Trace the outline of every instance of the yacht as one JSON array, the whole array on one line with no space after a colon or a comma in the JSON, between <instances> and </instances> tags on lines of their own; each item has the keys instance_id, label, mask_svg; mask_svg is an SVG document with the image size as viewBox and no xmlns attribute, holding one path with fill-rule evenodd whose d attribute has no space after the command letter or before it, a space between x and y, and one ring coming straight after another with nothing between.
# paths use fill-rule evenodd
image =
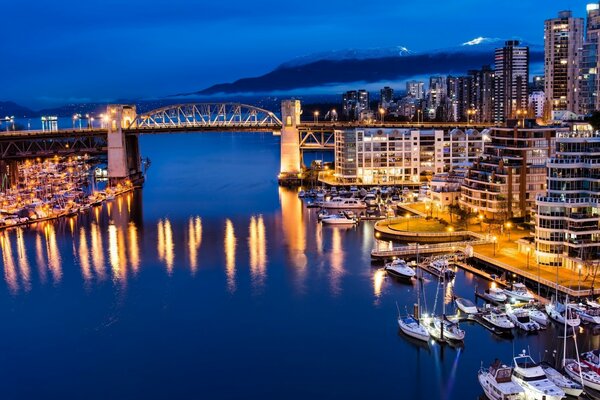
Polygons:
<instances>
[{"instance_id":1,"label":"yacht","mask_svg":"<svg viewBox=\"0 0 600 400\"><path fill-rule=\"evenodd\" d=\"M477 314L479 311L474 303L467 299L463 298L457 298L456 297L455 302L458 308L464 313L468 315L473 314Z\"/></svg>"},{"instance_id":2,"label":"yacht","mask_svg":"<svg viewBox=\"0 0 600 400\"><path fill-rule=\"evenodd\" d=\"M540 325L540 327L545 327L548 323L548 318L547 314L546 314L534 306L529 306L531 307L524 308L529 312L529 316L532 320Z\"/></svg>"},{"instance_id":3,"label":"yacht","mask_svg":"<svg viewBox=\"0 0 600 400\"><path fill-rule=\"evenodd\" d=\"M552 382L548 378L540 365L534 362L532 358L523 351L523 352L514 358L514 364L512 372L512 381L518 384L524 389L527 400L560 400L565 396L565 392L558 387Z\"/></svg>"},{"instance_id":4,"label":"yacht","mask_svg":"<svg viewBox=\"0 0 600 400\"><path fill-rule=\"evenodd\" d=\"M497 308L491 308L490 310L483 313L481 318L486 321L495 327L501 330L511 330L515 326L508 318L506 314Z\"/></svg>"},{"instance_id":5,"label":"yacht","mask_svg":"<svg viewBox=\"0 0 600 400\"><path fill-rule=\"evenodd\" d=\"M409 279L413 278L416 274L415 270L409 266L407 264L404 259L396 259L389 263L385 264L384 270L389 274L395 277L405 279Z\"/></svg>"},{"instance_id":6,"label":"yacht","mask_svg":"<svg viewBox=\"0 0 600 400\"><path fill-rule=\"evenodd\" d=\"M591 299L586 299L586 305L592 308L599 309L600 309L600 303Z\"/></svg>"},{"instance_id":7,"label":"yacht","mask_svg":"<svg viewBox=\"0 0 600 400\"><path fill-rule=\"evenodd\" d=\"M376 206L377 204L377 199L375 194L368 194L364 197L364 201L367 205L368 206Z\"/></svg>"},{"instance_id":8,"label":"yacht","mask_svg":"<svg viewBox=\"0 0 600 400\"><path fill-rule=\"evenodd\" d=\"M430 323L427 327L429 334L434 338L438 340L442 340L442 326L443 328L443 336L444 340L457 341L463 341L465 336L465 331L460 329L458 323L451 321L444 317L434 317Z\"/></svg>"},{"instance_id":9,"label":"yacht","mask_svg":"<svg viewBox=\"0 0 600 400\"><path fill-rule=\"evenodd\" d=\"M358 222L356 218L352 218L341 212L337 214L332 214L325 216L321 218L321 223L329 225L352 225Z\"/></svg>"},{"instance_id":10,"label":"yacht","mask_svg":"<svg viewBox=\"0 0 600 400\"><path fill-rule=\"evenodd\" d=\"M575 381L564 375L555 369L547 363L542 362L541 366L548 379L552 382L562 390L568 395L578 398L582 394L583 390L583 386Z\"/></svg>"},{"instance_id":11,"label":"yacht","mask_svg":"<svg viewBox=\"0 0 600 400\"><path fill-rule=\"evenodd\" d=\"M591 351L587 352L581 354L581 363L586 365L590 368L596 373L600 374L600 349L596 349Z\"/></svg>"},{"instance_id":12,"label":"yacht","mask_svg":"<svg viewBox=\"0 0 600 400\"><path fill-rule=\"evenodd\" d=\"M525 400L525 393L523 388L519 385L513 382L511 378L512 374L512 368L503 364L497 359L490 367L486 369L482 367L478 373L478 380L487 397L491 400Z\"/></svg>"},{"instance_id":13,"label":"yacht","mask_svg":"<svg viewBox=\"0 0 600 400\"><path fill-rule=\"evenodd\" d=\"M504 293L508 296L516 300L521 301L529 302L534 300L534 296L526 287L523 283L513 283L510 289L504 289Z\"/></svg>"},{"instance_id":14,"label":"yacht","mask_svg":"<svg viewBox=\"0 0 600 400\"><path fill-rule=\"evenodd\" d=\"M328 201L324 201L322 207L332 209L362 209L366 208L366 204L359 200L352 198L343 198L337 197Z\"/></svg>"},{"instance_id":15,"label":"yacht","mask_svg":"<svg viewBox=\"0 0 600 400\"><path fill-rule=\"evenodd\" d=\"M449 266L448 261L443 258L439 258L441 259L436 259L430 262L428 266L427 270L436 276L440 277L444 277L446 280L450 280L454 278L456 274Z\"/></svg>"},{"instance_id":16,"label":"yacht","mask_svg":"<svg viewBox=\"0 0 600 400\"><path fill-rule=\"evenodd\" d=\"M570 305L569 307L572 308L582 321L583 322L594 324L600 324L600 309L589 307L584 306L583 304L578 304L574 305Z\"/></svg>"},{"instance_id":17,"label":"yacht","mask_svg":"<svg viewBox=\"0 0 600 400\"><path fill-rule=\"evenodd\" d=\"M565 359L565 371L571 378L577 382L581 383L584 387L588 387L596 391L600 391L600 375L584 362L578 362L573 359Z\"/></svg>"},{"instance_id":18,"label":"yacht","mask_svg":"<svg viewBox=\"0 0 600 400\"><path fill-rule=\"evenodd\" d=\"M298 197L300 198L304 198L306 196L306 192L304 190L300 190L298 193Z\"/></svg>"},{"instance_id":19,"label":"yacht","mask_svg":"<svg viewBox=\"0 0 600 400\"><path fill-rule=\"evenodd\" d=\"M503 290L495 287L491 287L491 288L485 290L485 291L482 295L485 299L490 300L497 303L502 303L506 301L507 297Z\"/></svg>"},{"instance_id":20,"label":"yacht","mask_svg":"<svg viewBox=\"0 0 600 400\"><path fill-rule=\"evenodd\" d=\"M405 316L398 316L398 320L399 328L407 335L416 339L424 341L428 341L430 336L428 331L421 325L417 319L410 315Z\"/></svg>"},{"instance_id":21,"label":"yacht","mask_svg":"<svg viewBox=\"0 0 600 400\"><path fill-rule=\"evenodd\" d=\"M579 317L576 313L571 310L567 309L564 304L557 302L554 297L553 297L550 303L546 304L545 307L546 312L551 319L560 324L566 324L572 327L576 327L580 325L581 321Z\"/></svg>"},{"instance_id":22,"label":"yacht","mask_svg":"<svg viewBox=\"0 0 600 400\"><path fill-rule=\"evenodd\" d=\"M514 308L507 304L506 309L506 315L516 327L523 330L528 332L537 331L540 329L540 325L536 322L531 319L528 309L518 307Z\"/></svg>"}]
</instances>

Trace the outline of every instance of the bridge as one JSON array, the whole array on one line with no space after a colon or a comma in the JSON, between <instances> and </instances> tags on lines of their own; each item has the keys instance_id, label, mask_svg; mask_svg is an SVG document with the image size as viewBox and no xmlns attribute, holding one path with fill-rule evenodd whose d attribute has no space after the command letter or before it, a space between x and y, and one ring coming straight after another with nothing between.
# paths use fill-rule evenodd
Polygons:
<instances>
[{"instance_id":1,"label":"bridge","mask_svg":"<svg viewBox=\"0 0 600 400\"><path fill-rule=\"evenodd\" d=\"M109 178L116 180L125 179L140 173L139 135L193 132L272 132L281 136L281 160L280 173L295 176L301 171L302 151L334 149L336 131L361 127L377 128L452 129L458 126L454 123L371 123L366 125L362 122L329 122L307 123L301 121L301 103L297 100L283 100L281 106L281 119L271 111L249 105L237 103L203 103L177 104L138 114L134 105L108 105L104 122L107 128L79 129L66 129L55 131L10 131L0 133L0 163L29 158L90 154L108 154ZM490 125L467 126L480 129Z\"/></svg>"}]
</instances>

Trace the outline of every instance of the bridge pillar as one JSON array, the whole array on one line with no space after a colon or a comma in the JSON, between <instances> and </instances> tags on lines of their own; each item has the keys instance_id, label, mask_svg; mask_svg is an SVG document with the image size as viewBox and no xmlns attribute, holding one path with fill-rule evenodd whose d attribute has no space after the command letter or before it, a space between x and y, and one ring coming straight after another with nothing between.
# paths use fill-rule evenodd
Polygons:
<instances>
[{"instance_id":1,"label":"bridge pillar","mask_svg":"<svg viewBox=\"0 0 600 400\"><path fill-rule=\"evenodd\" d=\"M280 151L281 155L280 172L280 176L291 175L295 175L299 174L301 169L300 148L300 142L298 126L300 124L301 104L300 100L284 100L281 104L282 125Z\"/></svg>"},{"instance_id":2,"label":"bridge pillar","mask_svg":"<svg viewBox=\"0 0 600 400\"><path fill-rule=\"evenodd\" d=\"M134 173L139 172L139 158L137 146L137 140L133 141L127 139L123 131L124 128L127 128L136 117L136 109L134 105L108 105L107 109L108 123L108 176L111 181L117 181L129 178Z\"/></svg>"}]
</instances>

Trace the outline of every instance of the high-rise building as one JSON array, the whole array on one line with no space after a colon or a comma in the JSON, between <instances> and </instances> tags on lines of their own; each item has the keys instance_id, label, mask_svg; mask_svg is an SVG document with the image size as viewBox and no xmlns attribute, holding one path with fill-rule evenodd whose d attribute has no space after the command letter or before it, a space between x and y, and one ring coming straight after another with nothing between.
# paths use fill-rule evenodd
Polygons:
<instances>
[{"instance_id":1,"label":"high-rise building","mask_svg":"<svg viewBox=\"0 0 600 400\"><path fill-rule=\"evenodd\" d=\"M407 81L406 84L406 94L415 98L421 101L424 97L424 82L420 81L416 81L412 80L414 81Z\"/></svg>"},{"instance_id":2,"label":"high-rise building","mask_svg":"<svg viewBox=\"0 0 600 400\"><path fill-rule=\"evenodd\" d=\"M432 76L430 79L427 99L428 115L430 119L435 119L435 118L443 120L445 119L445 106L447 95L447 91L446 78L442 76Z\"/></svg>"},{"instance_id":3,"label":"high-rise building","mask_svg":"<svg viewBox=\"0 0 600 400\"><path fill-rule=\"evenodd\" d=\"M544 76L534 75L532 78L532 80L530 88L530 92L539 91L544 91L545 89L545 81Z\"/></svg>"},{"instance_id":4,"label":"high-rise building","mask_svg":"<svg viewBox=\"0 0 600 400\"><path fill-rule=\"evenodd\" d=\"M545 192L546 186L545 180L547 159L554 154L556 134L569 128L544 127L536 126L533 120L524 120L521 124L510 127L494 127L489 129L491 141L486 143L483 157L475 162L468 171L461 188L461 198L460 203L472 212L483 214L488 218L503 221L512 218L528 218L535 208L536 196Z\"/></svg>"},{"instance_id":5,"label":"high-rise building","mask_svg":"<svg viewBox=\"0 0 600 400\"><path fill-rule=\"evenodd\" d=\"M545 93L540 90L534 91L529 95L529 101L530 109L532 109L535 117L538 118L542 118L544 113L544 107L546 100Z\"/></svg>"},{"instance_id":6,"label":"high-rise building","mask_svg":"<svg viewBox=\"0 0 600 400\"><path fill-rule=\"evenodd\" d=\"M587 124L574 124L570 131L558 133L556 140L556 155L547 162L547 192L537 198L535 239L538 261L542 265L562 266L576 270L594 260L600 259L600 215L597 210L600 200L600 135Z\"/></svg>"},{"instance_id":7,"label":"high-rise building","mask_svg":"<svg viewBox=\"0 0 600 400\"><path fill-rule=\"evenodd\" d=\"M388 106L393 102L394 94L394 90L390 87L386 86L380 90L380 102L382 107L387 109Z\"/></svg>"},{"instance_id":8,"label":"high-rise building","mask_svg":"<svg viewBox=\"0 0 600 400\"><path fill-rule=\"evenodd\" d=\"M580 53L583 45L583 18L574 18L571 11L560 11L557 18L546 20L544 33L545 41L545 61L544 65L545 79L545 95L553 111L565 110L577 113L579 112L578 97Z\"/></svg>"},{"instance_id":9,"label":"high-rise building","mask_svg":"<svg viewBox=\"0 0 600 400\"><path fill-rule=\"evenodd\" d=\"M348 91L342 95L342 114L346 119L355 120L359 119L362 112L369 109L369 93L365 90L357 90Z\"/></svg>"},{"instance_id":10,"label":"high-rise building","mask_svg":"<svg viewBox=\"0 0 600 400\"><path fill-rule=\"evenodd\" d=\"M498 123L502 123L517 116L517 111L526 111L528 106L529 51L529 47L520 46L520 42L515 40L505 41L505 46L495 50L494 105L494 122Z\"/></svg>"},{"instance_id":11,"label":"high-rise building","mask_svg":"<svg viewBox=\"0 0 600 400\"><path fill-rule=\"evenodd\" d=\"M467 73L471 78L471 104L474 110L474 114L470 119L476 122L490 122L494 121L493 111L494 97L493 91L494 87L494 72L489 65L485 65L479 70L472 70Z\"/></svg>"},{"instance_id":12,"label":"high-rise building","mask_svg":"<svg viewBox=\"0 0 600 400\"><path fill-rule=\"evenodd\" d=\"M587 16L585 38L580 59L579 82L579 114L589 114L596 110L600 110L599 85L599 81L598 68L600 68L600 57L598 56L599 48L600 26L600 3L587 4Z\"/></svg>"}]
</instances>

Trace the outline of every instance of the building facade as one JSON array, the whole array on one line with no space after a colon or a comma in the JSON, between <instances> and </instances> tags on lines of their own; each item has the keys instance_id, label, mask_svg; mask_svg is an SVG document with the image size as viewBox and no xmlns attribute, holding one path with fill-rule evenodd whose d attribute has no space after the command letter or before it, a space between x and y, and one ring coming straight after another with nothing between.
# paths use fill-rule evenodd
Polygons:
<instances>
[{"instance_id":1,"label":"building facade","mask_svg":"<svg viewBox=\"0 0 600 400\"><path fill-rule=\"evenodd\" d=\"M461 204L472 212L482 214L491 219L502 221L512 218L529 218L534 207L537 195L546 192L546 162L553 153L555 148L554 144L557 133L569 129L565 128L535 126L534 120L527 120L518 126L511 120L512 127L495 127L489 129L490 142L485 145L483 157L475 162L466 175L461 190Z\"/></svg>"},{"instance_id":2,"label":"building facade","mask_svg":"<svg viewBox=\"0 0 600 400\"><path fill-rule=\"evenodd\" d=\"M580 265L587 266L591 261L600 259L600 133L593 131L589 124L574 124L570 131L558 133L556 140L556 154L547 162L547 192L537 198L536 226L535 233L536 253L539 264L568 267L575 270Z\"/></svg>"},{"instance_id":3,"label":"building facade","mask_svg":"<svg viewBox=\"0 0 600 400\"><path fill-rule=\"evenodd\" d=\"M545 78L545 91L546 98L553 110L565 110L578 113L579 109L578 101L579 97L578 89L580 85L578 81L581 51L583 45L584 19L572 17L572 11L560 11L557 18L546 20L544 29L545 49L545 60L544 64Z\"/></svg>"},{"instance_id":4,"label":"building facade","mask_svg":"<svg viewBox=\"0 0 600 400\"><path fill-rule=\"evenodd\" d=\"M466 168L482 154L487 135L474 129L464 132L457 129L450 131L383 128L355 128L357 129L339 130L335 132L335 179L341 183L378 184L417 184L435 174L449 171L455 168Z\"/></svg>"},{"instance_id":5,"label":"building facade","mask_svg":"<svg viewBox=\"0 0 600 400\"><path fill-rule=\"evenodd\" d=\"M598 68L600 68L600 57L598 56L600 31L600 4L597 3L587 4L587 16L584 41L580 59L579 82L579 113L586 115L600 109L600 99L598 98L599 90L599 81Z\"/></svg>"},{"instance_id":6,"label":"building facade","mask_svg":"<svg viewBox=\"0 0 600 400\"><path fill-rule=\"evenodd\" d=\"M520 42L515 40L505 41L505 46L495 50L494 95L494 122L499 123L503 123L510 119L517 117L517 111L527 110L528 104L529 55L529 47L520 46Z\"/></svg>"},{"instance_id":7,"label":"building facade","mask_svg":"<svg viewBox=\"0 0 600 400\"><path fill-rule=\"evenodd\" d=\"M364 111L369 109L369 93L365 90L357 90L348 91L342 95L342 114L346 119L353 120L358 120L360 116Z\"/></svg>"},{"instance_id":8,"label":"building facade","mask_svg":"<svg viewBox=\"0 0 600 400\"><path fill-rule=\"evenodd\" d=\"M494 121L494 117L493 113L494 109L494 96L493 92L494 86L494 72L489 65L485 65L479 70L472 70L467 73L471 78L471 89L470 102L475 112L470 118L476 122L490 122Z\"/></svg>"},{"instance_id":9,"label":"building facade","mask_svg":"<svg viewBox=\"0 0 600 400\"><path fill-rule=\"evenodd\" d=\"M407 96L411 96L418 100L420 100L424 99L424 82L420 81L413 81L415 80L406 82L406 94Z\"/></svg>"}]
</instances>

